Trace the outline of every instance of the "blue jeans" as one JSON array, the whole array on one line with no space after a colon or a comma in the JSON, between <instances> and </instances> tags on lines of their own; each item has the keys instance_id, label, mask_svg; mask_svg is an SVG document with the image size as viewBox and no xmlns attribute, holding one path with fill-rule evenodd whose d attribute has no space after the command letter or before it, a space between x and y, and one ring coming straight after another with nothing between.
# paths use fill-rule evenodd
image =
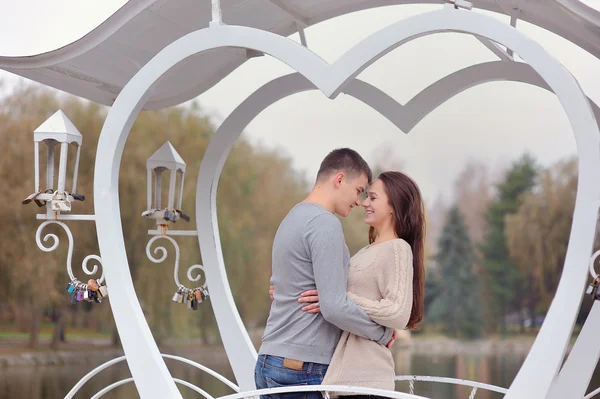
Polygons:
<instances>
[{"instance_id":1,"label":"blue jeans","mask_svg":"<svg viewBox=\"0 0 600 399\"><path fill-rule=\"evenodd\" d=\"M304 362L302 370L297 370L285 367L283 365L284 358L282 357L267 355L259 355L257 361L255 369L255 381L257 389L272 388L290 386L313 385L320 385L322 382L329 365L316 363ZM280 394L261 395L261 399L324 399L319 391L313 392L299 392Z\"/></svg>"}]
</instances>

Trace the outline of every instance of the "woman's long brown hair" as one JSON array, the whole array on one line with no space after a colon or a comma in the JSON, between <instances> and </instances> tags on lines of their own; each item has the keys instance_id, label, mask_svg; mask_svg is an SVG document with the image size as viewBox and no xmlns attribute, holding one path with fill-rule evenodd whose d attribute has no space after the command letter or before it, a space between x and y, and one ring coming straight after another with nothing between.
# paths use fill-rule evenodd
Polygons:
<instances>
[{"instance_id":1,"label":"woman's long brown hair","mask_svg":"<svg viewBox=\"0 0 600 399\"><path fill-rule=\"evenodd\" d=\"M408 329L414 330L418 329L418 324L423 320L424 306L424 281L425 277L424 266L424 248L425 226L424 206L419 188L411 178L401 172L389 171L381 173L378 177L382 182L388 198L389 204L393 210L394 229L397 237L406 241L411 247L413 255L413 297L411 314L407 325ZM372 226L369 230L369 242L374 243L377 233Z\"/></svg>"}]
</instances>

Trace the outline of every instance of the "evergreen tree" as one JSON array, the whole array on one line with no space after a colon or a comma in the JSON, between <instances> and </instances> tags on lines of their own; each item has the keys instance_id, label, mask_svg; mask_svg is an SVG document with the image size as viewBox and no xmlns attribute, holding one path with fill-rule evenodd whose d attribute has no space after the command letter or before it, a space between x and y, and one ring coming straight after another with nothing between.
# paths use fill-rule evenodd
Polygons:
<instances>
[{"instance_id":1,"label":"evergreen tree","mask_svg":"<svg viewBox=\"0 0 600 399\"><path fill-rule=\"evenodd\" d=\"M523 274L510 258L506 243L505 220L506 216L517 212L522 200L522 196L533 187L536 175L536 168L534 159L527 154L513 164L506 175L504 181L497 186L498 195L496 200L492 202L486 213L487 228L483 241L479 248L482 256L482 262L486 288L486 301L493 318L491 328L500 325L502 334L506 332L505 316L511 312L517 312L521 320L521 326L523 326L522 314L521 310L524 302L524 295L528 288L528 284Z\"/></svg>"},{"instance_id":2,"label":"evergreen tree","mask_svg":"<svg viewBox=\"0 0 600 399\"><path fill-rule=\"evenodd\" d=\"M477 279L473 271L473 264L475 259L472 245L464 219L457 205L449 210L442 233L438 242L438 251L435 257L438 266L441 279L436 288L437 294L431 306L432 318L443 323L445 331L450 335L461 338L474 338L480 336L482 330L481 325L479 289Z\"/></svg>"}]
</instances>

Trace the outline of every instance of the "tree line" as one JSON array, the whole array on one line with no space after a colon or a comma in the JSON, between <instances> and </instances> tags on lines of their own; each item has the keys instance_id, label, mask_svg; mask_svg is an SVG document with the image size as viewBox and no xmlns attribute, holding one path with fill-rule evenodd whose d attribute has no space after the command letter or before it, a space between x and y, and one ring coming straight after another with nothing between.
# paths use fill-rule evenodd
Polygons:
<instances>
[{"instance_id":1,"label":"tree line","mask_svg":"<svg viewBox=\"0 0 600 399\"><path fill-rule=\"evenodd\" d=\"M526 155L493 179L483 165L468 163L456 183L453 205L438 201L426 205L428 236L427 246L426 312L422 332L433 330L463 339L510 331L515 325L520 332L536 327L547 310L561 274L571 223L577 180L576 160L565 160L542 170L532 157ZM34 216L41 211L34 204L21 205L21 201L34 190L33 130L57 110L61 108L84 136L77 187L88 199L74 204L72 213L93 214L93 173L97 141L108 110L104 107L27 84L19 86L0 100L0 139L4 156L0 158L0 184L5 200L0 212L3 222L0 255L0 326L29 334L30 347L37 347L42 326L52 327L52 348L69 338L69 330L76 328L110 336L117 345L118 338L108 303L71 303L64 286L69 280L66 271L67 239L61 229L50 225L43 232L57 234L62 241L56 252L44 253L35 246L35 232L40 223ZM167 260L156 265L146 257L147 231L155 227L152 221L141 216L146 206L146 159L168 139L187 163L182 210L193 214L195 185L201 159L216 128L197 103L188 106L139 113L125 147L119 181L121 214L129 265L140 302L156 340L198 337L204 343L218 342L218 332L210 303L204 302L195 312L171 301L176 289L173 277L174 250L166 240L156 242L168 250ZM259 328L266 322L270 304L268 296L272 241L277 227L290 208L308 193L312 182L292 167L291 156L253 144L242 135L234 146L226 162L218 188L218 220L224 259L235 302L248 329ZM93 222L68 221L74 237L73 272L84 281L80 263L87 254L99 254ZM351 254L367 244L367 232L360 210L341 221ZM181 250L180 280L186 283L185 269L203 261L195 237L176 237ZM373 169L383 171L392 156L386 156L386 162L379 162ZM179 221L176 228L195 229L194 220L189 224ZM68 170L74 166L70 156ZM402 168L397 161L391 167Z\"/></svg>"},{"instance_id":2,"label":"tree line","mask_svg":"<svg viewBox=\"0 0 600 399\"><path fill-rule=\"evenodd\" d=\"M546 168L540 167L531 155L525 154L501 174L496 185L481 184L481 179L464 180L465 176L487 176L483 165L469 165L457 182L457 201L447 209L444 224L438 239L436 253L431 260L427 282L426 329L439 330L456 337L471 338L494 334L505 336L512 333L536 332L549 308L561 276L570 234L577 187L577 162L575 158L562 160ZM577 321L582 324L592 304L591 296L585 296ZM600 235L596 234L594 249L600 248Z\"/></svg>"}]
</instances>

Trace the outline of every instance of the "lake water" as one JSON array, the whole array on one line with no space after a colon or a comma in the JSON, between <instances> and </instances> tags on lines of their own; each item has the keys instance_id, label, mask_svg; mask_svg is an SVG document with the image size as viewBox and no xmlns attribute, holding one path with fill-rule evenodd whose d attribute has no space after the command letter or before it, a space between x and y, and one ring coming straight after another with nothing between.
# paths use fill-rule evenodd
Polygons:
<instances>
[{"instance_id":1,"label":"lake water","mask_svg":"<svg viewBox=\"0 0 600 399\"><path fill-rule=\"evenodd\" d=\"M462 355L444 356L416 355L406 351L396 351L395 356L397 374L432 375L474 380L504 387L508 387L515 376L524 359L522 355L480 356ZM101 361L95 362L91 359L86 366L18 367L0 369L0 399L60 399L88 372ZM167 364L173 376L190 382L202 388L215 397L232 393L231 389L212 377L187 365L167 360ZM122 363L104 370L87 383L75 397L88 399L100 390L116 381L130 377L126 364ZM415 393L427 397L443 399L468 399L471 388L428 382L415 382ZM213 355L209 358L205 355L187 355L190 359L195 360L219 372L233 381L233 375L223 353L222 355ZM138 397L135 386L131 383L118 388L102 397L109 399L129 399ZM476 395L475 399L500 399L502 394L479 390ZM180 387L183 397L187 399L200 398L200 395L186 387ZM408 392L408 382L397 382L397 390ZM600 383L600 374L597 369L591 386L597 387Z\"/></svg>"}]
</instances>

